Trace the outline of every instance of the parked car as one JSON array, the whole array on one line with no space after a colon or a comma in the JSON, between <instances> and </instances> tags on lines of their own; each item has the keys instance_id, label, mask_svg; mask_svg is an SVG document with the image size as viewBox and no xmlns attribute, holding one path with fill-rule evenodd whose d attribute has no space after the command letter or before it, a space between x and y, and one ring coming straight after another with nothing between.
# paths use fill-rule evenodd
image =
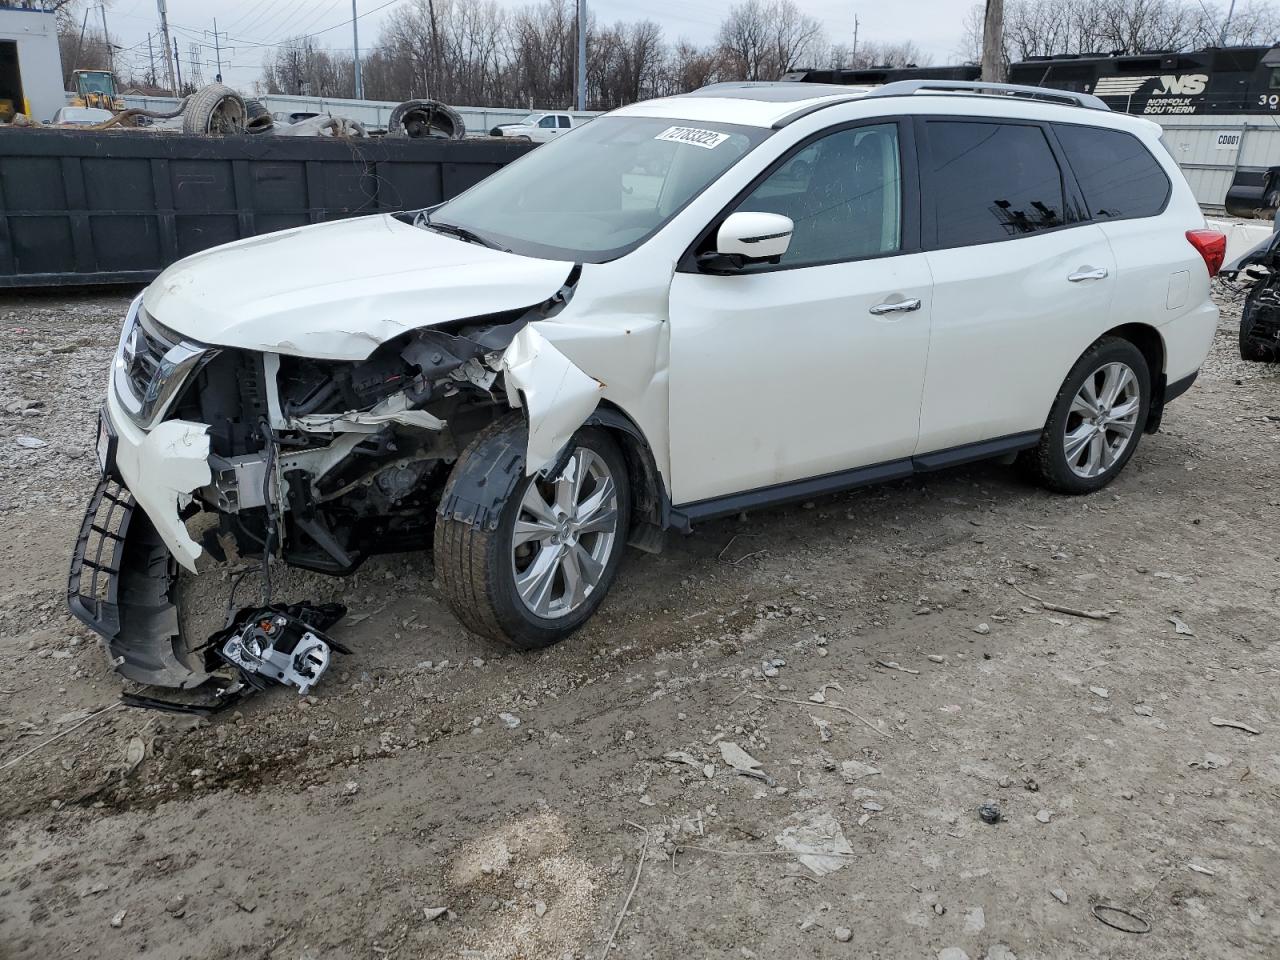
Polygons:
<instances>
[{"instance_id":1,"label":"parked car","mask_svg":"<svg viewBox=\"0 0 1280 960\"><path fill-rule=\"evenodd\" d=\"M445 597L468 629L527 650L556 642L584 624L605 599L627 544L656 552L666 530L688 531L701 521L984 459L1017 455L1032 477L1060 494L1090 494L1113 482L1171 401L1190 387L1210 347L1219 314L1209 291L1224 250L1150 121L1112 112L1092 96L1022 88L911 82L869 89L803 84L727 84L619 109L521 158L442 206L292 229L200 252L168 268L129 308L102 416L98 450L105 471L73 559L71 606L106 637L122 674L151 682L189 681L199 658L168 615L175 562L197 573L222 549L343 575L377 552L434 546L434 567ZM127 519L112 562L90 547L108 506ZM84 584L92 575L117 586L103 602Z\"/></svg>"},{"instance_id":2,"label":"parked car","mask_svg":"<svg viewBox=\"0 0 1280 960\"><path fill-rule=\"evenodd\" d=\"M522 137L538 142L546 142L587 122L568 113L532 113L515 123L497 125L490 130L490 136L501 137Z\"/></svg>"},{"instance_id":3,"label":"parked car","mask_svg":"<svg viewBox=\"0 0 1280 960\"><path fill-rule=\"evenodd\" d=\"M112 111L104 108L67 106L57 110L50 121L53 126L93 126L111 120L114 115Z\"/></svg>"}]
</instances>

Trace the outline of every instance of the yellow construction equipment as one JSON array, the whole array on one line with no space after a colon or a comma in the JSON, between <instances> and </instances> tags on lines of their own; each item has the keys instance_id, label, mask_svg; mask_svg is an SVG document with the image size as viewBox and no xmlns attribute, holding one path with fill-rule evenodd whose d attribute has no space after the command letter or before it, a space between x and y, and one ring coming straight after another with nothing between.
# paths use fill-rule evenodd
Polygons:
<instances>
[{"instance_id":1,"label":"yellow construction equipment","mask_svg":"<svg viewBox=\"0 0 1280 960\"><path fill-rule=\"evenodd\" d=\"M75 85L75 94L69 105L79 107L93 107L119 112L125 110L125 103L118 93L114 73L103 70L76 70L73 74Z\"/></svg>"}]
</instances>

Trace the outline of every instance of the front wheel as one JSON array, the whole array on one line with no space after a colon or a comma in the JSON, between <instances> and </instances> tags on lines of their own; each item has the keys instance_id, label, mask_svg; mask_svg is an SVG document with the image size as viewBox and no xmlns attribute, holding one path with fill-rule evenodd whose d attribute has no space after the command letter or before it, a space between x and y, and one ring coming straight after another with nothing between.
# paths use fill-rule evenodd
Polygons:
<instances>
[{"instance_id":1,"label":"front wheel","mask_svg":"<svg viewBox=\"0 0 1280 960\"><path fill-rule=\"evenodd\" d=\"M1090 347L1070 371L1057 396L1037 447L1023 456L1034 477L1050 489L1066 494L1085 494L1101 489L1117 476L1133 454L1147 420L1150 401L1150 372L1143 354L1130 341L1107 336Z\"/></svg>"},{"instance_id":2,"label":"front wheel","mask_svg":"<svg viewBox=\"0 0 1280 960\"><path fill-rule=\"evenodd\" d=\"M451 473L442 501L447 507L437 519L435 538L436 573L448 603L467 629L526 651L551 645L578 629L597 610L616 574L627 539L630 497L625 459L616 444L603 429L583 428L570 440L568 456L555 466L555 476L525 476L523 467L528 428L521 422L508 420L483 431L462 454ZM488 525L449 514L448 505L477 479L491 490L503 472L511 479L493 507L497 523Z\"/></svg>"}]
</instances>

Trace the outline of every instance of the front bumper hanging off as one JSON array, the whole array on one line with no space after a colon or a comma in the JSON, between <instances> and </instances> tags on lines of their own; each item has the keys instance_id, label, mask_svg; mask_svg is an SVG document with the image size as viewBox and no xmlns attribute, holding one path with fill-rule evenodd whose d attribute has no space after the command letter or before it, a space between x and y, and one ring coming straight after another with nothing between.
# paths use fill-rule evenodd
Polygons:
<instances>
[{"instance_id":1,"label":"front bumper hanging off","mask_svg":"<svg viewBox=\"0 0 1280 960\"><path fill-rule=\"evenodd\" d=\"M115 669L125 678L146 684L191 689L210 677L182 639L175 597L178 566L144 511L139 510L131 492L111 476L104 474L91 497L73 553L67 587L68 610L105 639Z\"/></svg>"}]
</instances>

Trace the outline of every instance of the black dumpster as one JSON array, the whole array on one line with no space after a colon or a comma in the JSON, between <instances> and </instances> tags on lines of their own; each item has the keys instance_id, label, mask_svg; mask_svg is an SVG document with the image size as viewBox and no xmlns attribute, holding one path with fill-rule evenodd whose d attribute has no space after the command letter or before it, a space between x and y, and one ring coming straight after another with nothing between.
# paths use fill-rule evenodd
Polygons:
<instances>
[{"instance_id":1,"label":"black dumpster","mask_svg":"<svg viewBox=\"0 0 1280 960\"><path fill-rule=\"evenodd\" d=\"M455 141L389 138L347 141L328 138L253 136L214 138L150 132L24 129L0 129L0 287L31 287L67 284L147 282L176 259L216 245L265 232L345 217L423 207L451 198L533 147L521 140Z\"/></svg>"}]
</instances>

